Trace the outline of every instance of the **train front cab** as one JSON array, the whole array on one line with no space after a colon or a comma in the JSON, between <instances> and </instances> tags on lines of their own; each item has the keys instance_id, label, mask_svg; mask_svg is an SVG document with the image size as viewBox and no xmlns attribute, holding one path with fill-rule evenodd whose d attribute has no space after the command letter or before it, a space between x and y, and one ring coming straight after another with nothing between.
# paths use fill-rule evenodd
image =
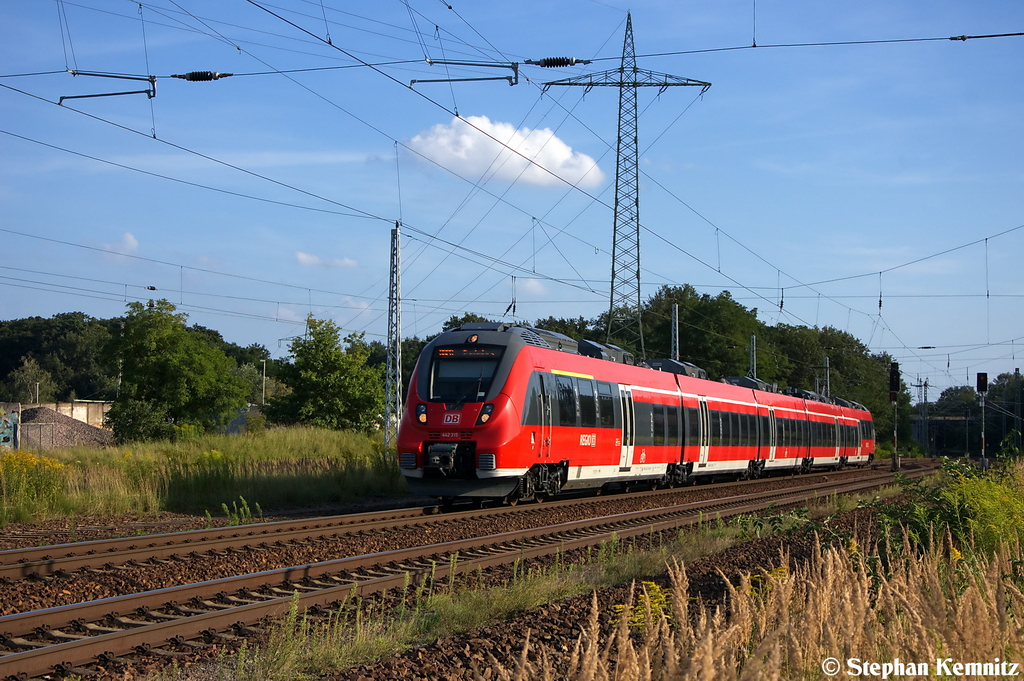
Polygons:
<instances>
[{"instance_id":1,"label":"train front cab","mask_svg":"<svg viewBox=\"0 0 1024 681\"><path fill-rule=\"evenodd\" d=\"M522 470L504 468L500 454L518 437L522 391L513 375L523 343L517 336L499 331L493 326L482 325L480 330L468 326L463 329L444 333L429 344L422 353L413 376L398 436L399 464L411 491L416 494L444 499L456 497L506 497L516 490Z\"/></svg>"}]
</instances>

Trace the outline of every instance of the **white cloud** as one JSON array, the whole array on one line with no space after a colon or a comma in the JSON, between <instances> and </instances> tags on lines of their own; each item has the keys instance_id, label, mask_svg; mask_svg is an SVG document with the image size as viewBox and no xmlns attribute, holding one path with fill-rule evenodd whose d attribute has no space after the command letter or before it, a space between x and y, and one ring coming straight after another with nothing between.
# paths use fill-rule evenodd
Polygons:
<instances>
[{"instance_id":1,"label":"white cloud","mask_svg":"<svg viewBox=\"0 0 1024 681\"><path fill-rule=\"evenodd\" d=\"M520 277L516 279L520 291L529 293L533 295L540 296L548 294L548 289L540 279Z\"/></svg>"},{"instance_id":2,"label":"white cloud","mask_svg":"<svg viewBox=\"0 0 1024 681\"><path fill-rule=\"evenodd\" d=\"M139 242L137 238L129 232L125 232L118 243L100 243L102 249L113 252L109 255L116 258L118 254L128 255L132 255L138 252Z\"/></svg>"},{"instance_id":3,"label":"white cloud","mask_svg":"<svg viewBox=\"0 0 1024 681\"><path fill-rule=\"evenodd\" d=\"M337 268L341 267L346 268L353 268L358 266L358 261L348 258L342 258L326 259L319 256L300 251L296 251L295 255L298 263L303 266Z\"/></svg>"},{"instance_id":4,"label":"white cloud","mask_svg":"<svg viewBox=\"0 0 1024 681\"><path fill-rule=\"evenodd\" d=\"M605 176L593 158L573 150L549 129L517 129L509 123L493 122L485 116L471 116L464 119L454 118L450 124L438 124L426 132L415 136L409 143L411 148L441 165L458 173L478 175L489 174L506 181L519 181L537 185L553 185L562 183L558 178L583 187L594 187L604 183Z\"/></svg>"}]
</instances>

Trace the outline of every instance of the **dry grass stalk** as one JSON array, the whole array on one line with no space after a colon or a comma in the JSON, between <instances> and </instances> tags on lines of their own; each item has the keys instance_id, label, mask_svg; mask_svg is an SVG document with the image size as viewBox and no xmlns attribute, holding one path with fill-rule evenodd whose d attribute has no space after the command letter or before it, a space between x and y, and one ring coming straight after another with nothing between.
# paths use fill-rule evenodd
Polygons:
<instances>
[{"instance_id":1,"label":"dry grass stalk","mask_svg":"<svg viewBox=\"0 0 1024 681\"><path fill-rule=\"evenodd\" d=\"M672 615L647 612L645 631L630 630L629 609L640 606L632 596L613 630L602 631L596 595L589 620L584 625L565 669L552 669L549 660L558 658L534 643L531 657L524 651L512 672L506 672L496 660L492 667L502 680L567 678L582 681L659 681L671 679L820 679L822 661L830 657L841 660L927 662L934 668L937 659L951 658L962 661L1020 660L1024 655L1024 593L1012 580L1024 555L1019 545L1002 548L996 555L965 560L948 541L924 555L907 550L903 555L912 557L892 564L887 575L860 552L831 548L814 552L817 558L785 575L779 571L743 577L737 586L727 583L727 607L710 610L691 606L685 566L671 565Z\"/></svg>"}]
</instances>

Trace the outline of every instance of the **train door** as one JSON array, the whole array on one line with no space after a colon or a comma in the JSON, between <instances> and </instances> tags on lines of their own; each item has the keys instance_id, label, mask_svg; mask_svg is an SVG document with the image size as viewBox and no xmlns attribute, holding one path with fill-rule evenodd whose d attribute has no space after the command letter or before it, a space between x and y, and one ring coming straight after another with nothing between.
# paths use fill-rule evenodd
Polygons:
<instances>
[{"instance_id":1,"label":"train door","mask_svg":"<svg viewBox=\"0 0 1024 681\"><path fill-rule=\"evenodd\" d=\"M703 467L707 465L709 454L709 445L711 436L710 429L710 415L707 403L705 397L698 397L699 403L700 437L700 447L699 466Z\"/></svg>"},{"instance_id":2,"label":"train door","mask_svg":"<svg viewBox=\"0 0 1024 681\"><path fill-rule=\"evenodd\" d=\"M539 453L542 458L548 458L551 453L551 443L553 435L552 426L552 405L553 397L556 393L554 378L551 374L540 373L541 386L540 395L541 402L540 417L540 434Z\"/></svg>"},{"instance_id":3,"label":"train door","mask_svg":"<svg viewBox=\"0 0 1024 681\"><path fill-rule=\"evenodd\" d=\"M834 423L834 456L837 461L841 459L842 432L838 417L833 417Z\"/></svg>"},{"instance_id":4,"label":"train door","mask_svg":"<svg viewBox=\"0 0 1024 681\"><path fill-rule=\"evenodd\" d=\"M769 408L768 421L768 433L766 434L768 445L769 454L768 459L769 462L774 462L776 454L776 445L777 441L776 437L777 429L777 423L774 408Z\"/></svg>"},{"instance_id":5,"label":"train door","mask_svg":"<svg viewBox=\"0 0 1024 681\"><path fill-rule=\"evenodd\" d=\"M620 457L620 471L630 470L633 457L635 438L635 417L632 393L630 389L619 385L622 421L622 439Z\"/></svg>"}]
</instances>

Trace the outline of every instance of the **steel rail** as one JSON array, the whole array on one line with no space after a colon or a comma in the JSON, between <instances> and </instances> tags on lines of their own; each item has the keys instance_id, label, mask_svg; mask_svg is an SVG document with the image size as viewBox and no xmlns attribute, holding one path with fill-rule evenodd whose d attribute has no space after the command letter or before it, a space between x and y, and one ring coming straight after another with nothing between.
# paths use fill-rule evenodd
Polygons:
<instances>
[{"instance_id":1,"label":"steel rail","mask_svg":"<svg viewBox=\"0 0 1024 681\"><path fill-rule=\"evenodd\" d=\"M437 508L433 506L285 521L137 536L0 551L0 581L53 576L80 570L156 561L179 560L183 554L214 552L248 547L269 548L313 540L327 540L333 537L368 530L377 530L403 526L415 519L433 524L450 522L469 517L483 518L495 515L544 513L548 509L583 503L602 503L609 498L599 496L582 500L570 498L536 505L455 511L432 517ZM632 498L655 497L685 493L691 488L675 488L634 494ZM766 478L719 485L723 491L766 482Z\"/></svg>"},{"instance_id":2,"label":"steel rail","mask_svg":"<svg viewBox=\"0 0 1024 681\"><path fill-rule=\"evenodd\" d=\"M323 606L350 598L402 587L433 575L433 579L448 577L451 556L456 555L456 573L602 544L614 536L625 538L695 524L714 511L724 516L759 511L778 504L791 505L822 495L845 493L877 487L893 479L889 473L851 481L837 481L811 487L770 491L647 510L427 546L383 552L205 582L8 616L0 619L0 631L7 632L2 639L5 645L31 649L0 656L0 678L51 673L55 669L69 670L102 657L109 659L134 652L139 647L169 639L194 639L241 623L251 623L286 612L296 591L300 607ZM123 632L91 625L98 635L71 634L59 631L77 621L78 632L89 630L89 623L103 620L113 608L133 610L140 617L166 620L155 624L122 618L115 613L110 620L135 628ZM68 641L48 645L38 637ZM239 596L225 596L225 589L235 589ZM250 592L262 586L270 595ZM177 605L184 599L193 599L186 607ZM198 607L217 608L207 613ZM158 608L166 608L170 613L157 613ZM914 477L931 471L919 471Z\"/></svg>"}]
</instances>

